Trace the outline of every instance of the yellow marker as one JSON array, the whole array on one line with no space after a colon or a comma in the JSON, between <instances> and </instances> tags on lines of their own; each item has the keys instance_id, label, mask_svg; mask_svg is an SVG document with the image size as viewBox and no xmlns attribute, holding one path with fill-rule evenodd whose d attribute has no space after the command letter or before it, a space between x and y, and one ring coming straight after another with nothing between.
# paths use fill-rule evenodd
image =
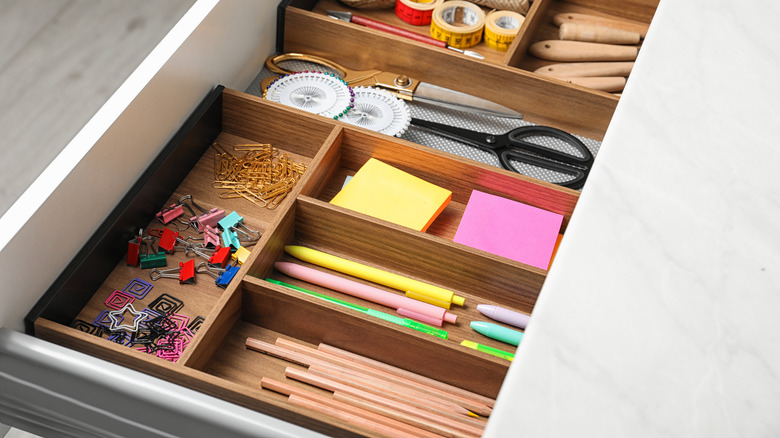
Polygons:
<instances>
[{"instance_id":1,"label":"yellow marker","mask_svg":"<svg viewBox=\"0 0 780 438\"><path fill-rule=\"evenodd\" d=\"M351 261L312 249L300 246L288 245L284 250L290 255L303 261L356 277L402 291L406 291L407 296L430 304L449 309L451 304L464 305L465 298L456 295L451 291L435 286Z\"/></svg>"}]
</instances>

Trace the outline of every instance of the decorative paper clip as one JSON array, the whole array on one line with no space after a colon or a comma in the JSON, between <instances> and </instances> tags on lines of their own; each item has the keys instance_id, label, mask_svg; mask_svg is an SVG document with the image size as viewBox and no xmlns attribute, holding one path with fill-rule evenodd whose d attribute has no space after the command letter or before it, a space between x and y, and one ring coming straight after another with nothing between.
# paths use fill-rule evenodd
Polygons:
<instances>
[{"instance_id":1,"label":"decorative paper clip","mask_svg":"<svg viewBox=\"0 0 780 438\"><path fill-rule=\"evenodd\" d=\"M173 268L165 270L153 269L150 273L150 277L152 281L156 281L161 278L169 278L178 279L181 284L195 284L195 270L194 259L191 259L186 262L180 262L178 268Z\"/></svg>"},{"instance_id":2,"label":"decorative paper clip","mask_svg":"<svg viewBox=\"0 0 780 438\"><path fill-rule=\"evenodd\" d=\"M214 267L225 268L229 262L231 254L231 247L217 247L215 251L209 259L208 264Z\"/></svg>"},{"instance_id":3,"label":"decorative paper clip","mask_svg":"<svg viewBox=\"0 0 780 438\"><path fill-rule=\"evenodd\" d=\"M210 275L215 278L215 284L222 288L226 288L235 275L240 270L240 266L229 266L225 269L218 268L210 266L207 263L203 262L196 267L198 273L205 273Z\"/></svg>"},{"instance_id":4,"label":"decorative paper clip","mask_svg":"<svg viewBox=\"0 0 780 438\"><path fill-rule=\"evenodd\" d=\"M167 260L164 252L159 252L151 254L148 254L149 248L153 246L154 238L151 236L147 236L142 239L142 243L144 246L144 253L139 255L139 259L140 267L143 269L155 268L167 266Z\"/></svg>"}]
</instances>

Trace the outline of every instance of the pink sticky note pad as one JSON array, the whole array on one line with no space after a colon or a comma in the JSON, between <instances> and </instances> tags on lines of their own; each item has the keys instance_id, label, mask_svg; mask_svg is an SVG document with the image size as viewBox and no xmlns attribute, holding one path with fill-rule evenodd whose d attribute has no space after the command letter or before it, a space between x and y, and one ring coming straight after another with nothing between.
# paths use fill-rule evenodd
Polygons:
<instances>
[{"instance_id":1,"label":"pink sticky note pad","mask_svg":"<svg viewBox=\"0 0 780 438\"><path fill-rule=\"evenodd\" d=\"M545 270L548 269L564 216L508 199L474 190L471 195L453 241Z\"/></svg>"}]
</instances>

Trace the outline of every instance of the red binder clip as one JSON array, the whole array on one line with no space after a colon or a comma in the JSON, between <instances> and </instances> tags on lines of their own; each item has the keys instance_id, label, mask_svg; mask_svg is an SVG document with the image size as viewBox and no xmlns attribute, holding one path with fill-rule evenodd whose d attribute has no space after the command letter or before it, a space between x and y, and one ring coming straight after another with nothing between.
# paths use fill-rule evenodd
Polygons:
<instances>
[{"instance_id":1,"label":"red binder clip","mask_svg":"<svg viewBox=\"0 0 780 438\"><path fill-rule=\"evenodd\" d=\"M230 247L220 247L218 246L215 251L212 255L208 260L208 264L213 267L225 268L230 261L231 251Z\"/></svg>"},{"instance_id":2,"label":"red binder clip","mask_svg":"<svg viewBox=\"0 0 780 438\"><path fill-rule=\"evenodd\" d=\"M167 269L165 270L160 270L156 268L152 269L150 273L150 277L152 281L156 281L161 278L167 278L178 279L181 284L195 284L195 268L194 259L191 259L186 262L180 262L178 268Z\"/></svg>"},{"instance_id":3,"label":"red binder clip","mask_svg":"<svg viewBox=\"0 0 780 438\"><path fill-rule=\"evenodd\" d=\"M149 234L159 238L158 249L162 249L164 251L169 254L173 254L175 252L175 248L177 241L178 236L179 238L179 233L168 228L161 229L153 229L149 231Z\"/></svg>"},{"instance_id":4,"label":"red binder clip","mask_svg":"<svg viewBox=\"0 0 780 438\"><path fill-rule=\"evenodd\" d=\"M139 265L140 245L141 245L143 229L142 228L139 232L138 236L128 241L127 262L128 265L136 267Z\"/></svg>"}]
</instances>

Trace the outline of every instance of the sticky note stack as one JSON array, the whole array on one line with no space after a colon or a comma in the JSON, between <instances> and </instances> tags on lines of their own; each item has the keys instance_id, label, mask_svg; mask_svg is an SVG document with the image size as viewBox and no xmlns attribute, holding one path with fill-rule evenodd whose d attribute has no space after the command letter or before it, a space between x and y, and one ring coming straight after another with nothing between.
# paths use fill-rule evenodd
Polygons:
<instances>
[{"instance_id":1,"label":"sticky note stack","mask_svg":"<svg viewBox=\"0 0 780 438\"><path fill-rule=\"evenodd\" d=\"M332 204L340 206L400 225L424 232L449 203L452 195L450 191L430 183L371 157L358 171L336 196L331 200Z\"/></svg>"},{"instance_id":2,"label":"sticky note stack","mask_svg":"<svg viewBox=\"0 0 780 438\"><path fill-rule=\"evenodd\" d=\"M551 212L505 198L474 190L471 195L453 241L545 270L549 267L563 219L562 215Z\"/></svg>"}]
</instances>

